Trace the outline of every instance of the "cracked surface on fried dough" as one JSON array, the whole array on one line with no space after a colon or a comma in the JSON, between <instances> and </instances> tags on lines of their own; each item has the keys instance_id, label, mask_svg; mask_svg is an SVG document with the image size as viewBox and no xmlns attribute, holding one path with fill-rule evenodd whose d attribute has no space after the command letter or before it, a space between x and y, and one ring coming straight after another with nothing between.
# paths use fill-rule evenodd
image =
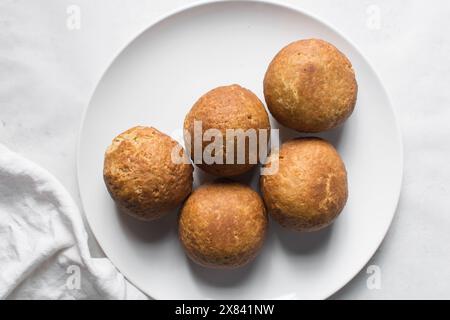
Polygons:
<instances>
[{"instance_id":1,"label":"cracked surface on fried dough","mask_svg":"<svg viewBox=\"0 0 450 320\"><path fill-rule=\"evenodd\" d=\"M176 208L191 193L193 180L193 167L187 160L187 164L177 164L172 161L171 154L173 148L178 147L182 156L188 159L181 146L174 140L160 131L150 127L137 126L122 133L116 137L106 151L104 162L104 181L111 196L123 211L135 217L145 220L152 220L160 217L172 209Z\"/></svg>"}]
</instances>

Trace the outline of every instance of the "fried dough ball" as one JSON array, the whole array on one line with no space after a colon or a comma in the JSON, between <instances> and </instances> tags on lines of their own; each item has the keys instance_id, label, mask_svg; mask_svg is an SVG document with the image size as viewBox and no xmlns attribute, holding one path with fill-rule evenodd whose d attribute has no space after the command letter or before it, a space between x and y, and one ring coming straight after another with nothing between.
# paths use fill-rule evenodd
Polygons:
<instances>
[{"instance_id":1,"label":"fried dough ball","mask_svg":"<svg viewBox=\"0 0 450 320\"><path fill-rule=\"evenodd\" d=\"M203 266L219 268L235 268L245 265L256 257L263 243L266 233L268 221L263 201L257 193L247 186L232 182L215 182L217 183L203 185L188 198L182 210L179 221L179 236L187 254L193 261Z\"/></svg>"},{"instance_id":2,"label":"fried dough ball","mask_svg":"<svg viewBox=\"0 0 450 320\"><path fill-rule=\"evenodd\" d=\"M235 84L216 88L206 93L196 102L187 115L184 122L185 144L194 162L203 170L211 174L222 177L240 175L250 170L258 162L258 150L264 143L266 147L270 133L270 125L267 111L257 96L250 91ZM208 129L217 129L222 136L222 147L209 153L213 158L222 159L211 164L203 157L205 149L213 142L202 138ZM201 147L201 164L195 160L194 129L194 121L201 122L201 133L199 147ZM234 131L245 144L245 150L239 147L238 136L226 133L227 129L242 130L242 132ZM247 137L245 137L245 132L254 132L253 145ZM266 139L260 137L259 130L267 130ZM227 149L227 141L231 142L231 148ZM227 161L227 152L230 153L229 157L232 161ZM238 160L240 155L242 160Z\"/></svg>"},{"instance_id":3,"label":"fried dough ball","mask_svg":"<svg viewBox=\"0 0 450 320\"><path fill-rule=\"evenodd\" d=\"M318 132L328 130L336 127L343 123L352 113L356 104L357 92L357 84L351 63L344 54L332 45L323 40L313 39L295 41L283 48L274 58L270 64L264 78L264 90L265 100L271 113L282 125L301 132Z\"/></svg>"},{"instance_id":4,"label":"fried dough ball","mask_svg":"<svg viewBox=\"0 0 450 320\"><path fill-rule=\"evenodd\" d=\"M112 142L105 154L103 175L106 186L111 196L122 211L142 220L154 220L164 215L181 204L186 197L191 193L193 181L193 167L181 146L174 140L162 132L150 127L137 126L118 135ZM186 160L183 164L172 160L172 152L175 147L180 153L180 158Z\"/></svg>"},{"instance_id":5,"label":"fried dough ball","mask_svg":"<svg viewBox=\"0 0 450 320\"><path fill-rule=\"evenodd\" d=\"M300 231L314 231L324 228L333 222L345 206L348 194L346 169L343 162L334 147L326 141L318 138L302 138L292 140L283 144L278 151L273 151L269 157L268 166L274 165L278 158L278 170L275 174L261 176L260 182L264 200L269 212L274 219L284 227Z\"/></svg>"}]
</instances>

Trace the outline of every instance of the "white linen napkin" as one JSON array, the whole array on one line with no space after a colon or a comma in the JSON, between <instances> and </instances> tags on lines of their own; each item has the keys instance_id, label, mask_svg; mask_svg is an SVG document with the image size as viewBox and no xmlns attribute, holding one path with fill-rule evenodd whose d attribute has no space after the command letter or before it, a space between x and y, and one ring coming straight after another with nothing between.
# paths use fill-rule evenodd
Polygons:
<instances>
[{"instance_id":1,"label":"white linen napkin","mask_svg":"<svg viewBox=\"0 0 450 320\"><path fill-rule=\"evenodd\" d=\"M87 234L78 208L66 190L50 173L6 148L0 144L0 299L145 299L146 296L129 283L115 268L107 258L91 258L87 243Z\"/></svg>"}]
</instances>

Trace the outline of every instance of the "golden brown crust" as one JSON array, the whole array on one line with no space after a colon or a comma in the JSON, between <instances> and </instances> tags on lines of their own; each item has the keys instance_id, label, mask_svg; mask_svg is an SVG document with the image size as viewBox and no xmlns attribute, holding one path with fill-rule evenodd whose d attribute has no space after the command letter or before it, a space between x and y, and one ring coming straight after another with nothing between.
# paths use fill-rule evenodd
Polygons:
<instances>
[{"instance_id":1,"label":"golden brown crust","mask_svg":"<svg viewBox=\"0 0 450 320\"><path fill-rule=\"evenodd\" d=\"M189 164L177 164L172 161L171 155L173 148L178 147L182 150L178 143L168 136L153 128L138 126L125 131L116 137L105 153L104 168L104 181L111 196L123 211L135 217L145 220L152 220L160 217L172 209L176 208L192 192L193 174L193 166Z\"/></svg>"},{"instance_id":2,"label":"golden brown crust","mask_svg":"<svg viewBox=\"0 0 450 320\"><path fill-rule=\"evenodd\" d=\"M226 129L241 129L245 131L249 129L256 129L254 130L264 129L270 131L270 124L268 114L262 103L254 93L238 85L234 85L224 86L216 88L206 93L196 102L187 115L184 122L184 130L194 137L194 120L198 121L202 121L202 129L203 133L209 129L219 129L224 138L223 159L223 164L209 164L203 163L197 165L206 172L219 176L232 176L241 174L249 170L255 165L249 161L249 145L246 138L246 146L245 163L241 164L237 163L237 139L235 139L234 164L226 164L226 139L233 138L226 136ZM190 145L185 136L186 146L190 154L192 159L194 159L194 153L193 138ZM212 142L203 140L203 149Z\"/></svg>"},{"instance_id":3,"label":"golden brown crust","mask_svg":"<svg viewBox=\"0 0 450 320\"><path fill-rule=\"evenodd\" d=\"M333 146L324 140L317 138L302 138L289 141L283 144L279 151L272 152L269 158L268 166L279 157L279 168L277 174L261 176L260 182L265 204L272 217L284 227L300 231L314 231L325 227L332 223L345 206L348 194L346 169L339 155Z\"/></svg>"},{"instance_id":4,"label":"golden brown crust","mask_svg":"<svg viewBox=\"0 0 450 320\"><path fill-rule=\"evenodd\" d=\"M274 58L270 64L264 78L264 94L267 105L271 113L281 124L301 132L319 132L333 128L344 122L353 111L357 96L357 84L351 62L337 48L323 40L313 39L295 41L283 48Z\"/></svg>"},{"instance_id":5,"label":"golden brown crust","mask_svg":"<svg viewBox=\"0 0 450 320\"><path fill-rule=\"evenodd\" d=\"M217 182L212 184L203 185L192 194L185 203L179 219L179 236L187 254L192 260L203 266L221 268L233 268L241 266L255 258L263 243L267 228L267 216L263 202L259 195L249 187L241 184L229 182Z\"/></svg>"}]
</instances>

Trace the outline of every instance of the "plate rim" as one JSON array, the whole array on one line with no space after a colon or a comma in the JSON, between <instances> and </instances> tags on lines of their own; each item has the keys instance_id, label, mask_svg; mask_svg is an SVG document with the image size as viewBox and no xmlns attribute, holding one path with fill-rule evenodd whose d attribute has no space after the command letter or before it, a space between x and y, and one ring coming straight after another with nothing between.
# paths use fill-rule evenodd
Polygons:
<instances>
[{"instance_id":1,"label":"plate rim","mask_svg":"<svg viewBox=\"0 0 450 320\"><path fill-rule=\"evenodd\" d=\"M382 90L386 98L393 116L397 142L399 149L399 178L397 182L395 201L388 225L373 250L369 250L364 263L356 268L357 272L353 273L339 285L330 289L328 292L324 292L322 299L328 299L351 282L362 270L379 249L391 227L395 215L397 210L402 189L404 170L404 152L403 137L400 125L397 111L393 105L392 100L381 78L376 70L363 52L350 38L346 36L333 25L325 21L316 15L304 9L299 5L294 5L288 4L282 1L272 0L200 0L189 4L180 6L165 13L152 20L141 30L121 47L113 56L99 77L93 90L90 95L88 104L84 106L82 113L80 125L78 130L76 146L76 167L77 187L81 204L81 210L97 243L102 250L105 256L124 277L140 291L150 298L157 300L164 299L157 297L157 293L150 294L143 290L140 285L122 272L116 265L108 255L105 249L100 242L92 226L89 216L85 211L85 207L80 184L81 141L87 113L91 106L92 100L100 84L116 59L138 38L148 30L167 19L180 13L199 7L206 6L217 3L257 3L275 6L290 10L304 15L327 27L343 39L359 54L379 83Z\"/></svg>"}]
</instances>

